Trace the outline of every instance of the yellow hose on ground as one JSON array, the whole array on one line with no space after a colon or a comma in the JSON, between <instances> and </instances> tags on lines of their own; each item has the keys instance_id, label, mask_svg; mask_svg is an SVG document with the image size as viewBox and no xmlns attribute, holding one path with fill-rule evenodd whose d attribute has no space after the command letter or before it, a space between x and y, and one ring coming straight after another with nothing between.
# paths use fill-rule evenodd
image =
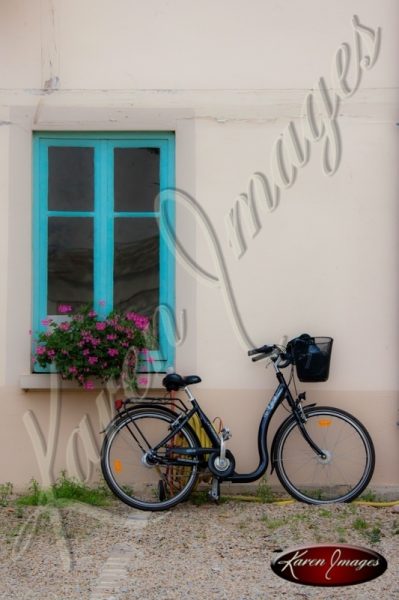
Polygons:
<instances>
[{"instance_id":1,"label":"yellow hose on ground","mask_svg":"<svg viewBox=\"0 0 399 600\"><path fill-rule=\"evenodd\" d=\"M379 507L390 507L394 506L399 505L399 500L391 501L387 502L383 501L378 502L376 501L369 501L355 500L350 504L355 504L368 506ZM256 496L234 495L222 495L223 499L235 501L265 503L262 499ZM284 505L296 503L297 501L293 499L288 499L284 500L276 500L271 502L271 504Z\"/></svg>"},{"instance_id":2,"label":"yellow hose on ground","mask_svg":"<svg viewBox=\"0 0 399 600\"><path fill-rule=\"evenodd\" d=\"M381 502L373 501L364 501L360 500L356 501L357 500L353 501L354 504L371 506L378 507L389 507L398 505L399 507L399 500L391 501L379 501Z\"/></svg>"}]
</instances>

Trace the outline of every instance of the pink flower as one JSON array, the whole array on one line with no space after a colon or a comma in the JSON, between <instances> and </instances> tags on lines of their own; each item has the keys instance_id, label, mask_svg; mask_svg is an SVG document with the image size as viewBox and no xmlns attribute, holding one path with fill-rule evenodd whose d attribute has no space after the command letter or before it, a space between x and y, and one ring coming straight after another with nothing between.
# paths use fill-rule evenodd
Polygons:
<instances>
[{"instance_id":1,"label":"pink flower","mask_svg":"<svg viewBox=\"0 0 399 600\"><path fill-rule=\"evenodd\" d=\"M148 383L148 378L143 376L138 378L138 384L144 386L146 386Z\"/></svg>"},{"instance_id":2,"label":"pink flower","mask_svg":"<svg viewBox=\"0 0 399 600\"><path fill-rule=\"evenodd\" d=\"M88 390L93 390L94 388L95 387L93 382L89 380L85 382L84 381L83 387Z\"/></svg>"},{"instance_id":3,"label":"pink flower","mask_svg":"<svg viewBox=\"0 0 399 600\"><path fill-rule=\"evenodd\" d=\"M93 310L91 310L88 314L88 316L93 318L97 316L97 313Z\"/></svg>"},{"instance_id":4,"label":"pink flower","mask_svg":"<svg viewBox=\"0 0 399 600\"><path fill-rule=\"evenodd\" d=\"M37 346L36 351L36 355L42 355L46 354L46 347L44 346Z\"/></svg>"},{"instance_id":5,"label":"pink flower","mask_svg":"<svg viewBox=\"0 0 399 600\"><path fill-rule=\"evenodd\" d=\"M108 355L112 357L117 356L119 353L120 352L116 349L109 349L108 351Z\"/></svg>"},{"instance_id":6,"label":"pink flower","mask_svg":"<svg viewBox=\"0 0 399 600\"><path fill-rule=\"evenodd\" d=\"M72 312L72 307L71 305L61 304L58 307L58 312L62 314L66 314L67 313Z\"/></svg>"},{"instance_id":7,"label":"pink flower","mask_svg":"<svg viewBox=\"0 0 399 600\"><path fill-rule=\"evenodd\" d=\"M48 356L52 359L54 358L56 354L55 350L52 349L48 351Z\"/></svg>"},{"instance_id":8,"label":"pink flower","mask_svg":"<svg viewBox=\"0 0 399 600\"><path fill-rule=\"evenodd\" d=\"M41 324L45 326L49 326L52 321L52 319L50 318L46 319L43 319L41 322Z\"/></svg>"},{"instance_id":9,"label":"pink flower","mask_svg":"<svg viewBox=\"0 0 399 600\"><path fill-rule=\"evenodd\" d=\"M89 356L88 359L89 364L93 365L97 363L98 362L98 358L94 356Z\"/></svg>"},{"instance_id":10,"label":"pink flower","mask_svg":"<svg viewBox=\"0 0 399 600\"><path fill-rule=\"evenodd\" d=\"M70 328L70 323L66 321L59 323L59 329L63 331L68 331Z\"/></svg>"},{"instance_id":11,"label":"pink flower","mask_svg":"<svg viewBox=\"0 0 399 600\"><path fill-rule=\"evenodd\" d=\"M86 356L90 354L90 350L88 349L84 349L82 353L85 357Z\"/></svg>"},{"instance_id":12,"label":"pink flower","mask_svg":"<svg viewBox=\"0 0 399 600\"><path fill-rule=\"evenodd\" d=\"M106 329L106 323L101 321L96 323L96 328L98 331L102 331Z\"/></svg>"},{"instance_id":13,"label":"pink flower","mask_svg":"<svg viewBox=\"0 0 399 600\"><path fill-rule=\"evenodd\" d=\"M117 335L115 334L109 334L105 337L107 337L107 340L115 340L117 339Z\"/></svg>"},{"instance_id":14,"label":"pink flower","mask_svg":"<svg viewBox=\"0 0 399 600\"><path fill-rule=\"evenodd\" d=\"M76 374L77 372L77 368L74 366L70 366L69 369L68 369L71 374Z\"/></svg>"},{"instance_id":15,"label":"pink flower","mask_svg":"<svg viewBox=\"0 0 399 600\"><path fill-rule=\"evenodd\" d=\"M149 326L149 319L146 317L133 312L130 312L126 313L126 319L130 321L133 321L137 328L141 330L146 330Z\"/></svg>"}]
</instances>

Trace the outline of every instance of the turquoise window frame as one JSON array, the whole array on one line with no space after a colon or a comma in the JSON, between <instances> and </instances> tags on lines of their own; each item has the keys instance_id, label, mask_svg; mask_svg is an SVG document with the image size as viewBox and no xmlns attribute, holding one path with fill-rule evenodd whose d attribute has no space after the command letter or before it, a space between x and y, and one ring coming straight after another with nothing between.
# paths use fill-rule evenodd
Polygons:
<instances>
[{"instance_id":1,"label":"turquoise window frame","mask_svg":"<svg viewBox=\"0 0 399 600\"><path fill-rule=\"evenodd\" d=\"M163 209L156 212L114 212L113 201L114 159L114 147L135 148L145 147L160 148L160 191L175 189L175 137L173 132L122 132L118 133L100 132L36 132L33 137L33 302L32 331L42 331L47 328L41 322L52 315L47 314L48 221L50 216L69 217L94 217L94 306L100 317L104 317L112 310L113 294L114 220L120 217L138 218L153 217L158 218L160 234L160 249L159 272L160 290L159 305L164 309L159 311L159 351L151 351L152 363L145 366L156 372L164 372L170 367L174 366L175 354L175 346L171 336L171 325L175 311L175 252L167 241L171 234L165 234L166 222L168 230L175 228L175 207L169 192ZM94 210L78 212L70 211L48 211L48 150L49 146L68 147L90 147L94 149ZM34 372L45 372L41 368L35 365Z\"/></svg>"}]
</instances>

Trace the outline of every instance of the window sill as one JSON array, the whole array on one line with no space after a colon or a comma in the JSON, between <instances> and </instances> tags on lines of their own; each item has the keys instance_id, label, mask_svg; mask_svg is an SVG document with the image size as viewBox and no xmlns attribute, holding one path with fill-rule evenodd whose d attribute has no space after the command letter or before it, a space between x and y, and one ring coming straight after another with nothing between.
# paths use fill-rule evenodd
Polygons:
<instances>
[{"instance_id":1,"label":"window sill","mask_svg":"<svg viewBox=\"0 0 399 600\"><path fill-rule=\"evenodd\" d=\"M38 374L21 375L19 381L20 387L23 391L40 390L49 390L53 388L59 387L65 390L72 391L86 391L74 381L66 381L61 379L55 374ZM151 377L151 389L163 389L162 380L165 376L165 373L154 373L147 375L147 374L142 377ZM104 387L100 381L94 383L94 391L103 389ZM139 389L145 389L145 387L138 385Z\"/></svg>"}]
</instances>

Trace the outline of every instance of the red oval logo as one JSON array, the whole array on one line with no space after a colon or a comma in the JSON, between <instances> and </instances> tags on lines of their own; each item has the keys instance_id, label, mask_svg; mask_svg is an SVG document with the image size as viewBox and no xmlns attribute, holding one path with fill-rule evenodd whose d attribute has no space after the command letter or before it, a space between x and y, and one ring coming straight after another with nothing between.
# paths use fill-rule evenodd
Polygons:
<instances>
[{"instance_id":1,"label":"red oval logo","mask_svg":"<svg viewBox=\"0 0 399 600\"><path fill-rule=\"evenodd\" d=\"M287 581L304 585L323 586L347 586L367 582L383 574L387 568L387 561L381 554L366 548L344 544L334 545L317 544L319 545L304 546L288 550L275 557L271 564L272 571Z\"/></svg>"}]
</instances>

